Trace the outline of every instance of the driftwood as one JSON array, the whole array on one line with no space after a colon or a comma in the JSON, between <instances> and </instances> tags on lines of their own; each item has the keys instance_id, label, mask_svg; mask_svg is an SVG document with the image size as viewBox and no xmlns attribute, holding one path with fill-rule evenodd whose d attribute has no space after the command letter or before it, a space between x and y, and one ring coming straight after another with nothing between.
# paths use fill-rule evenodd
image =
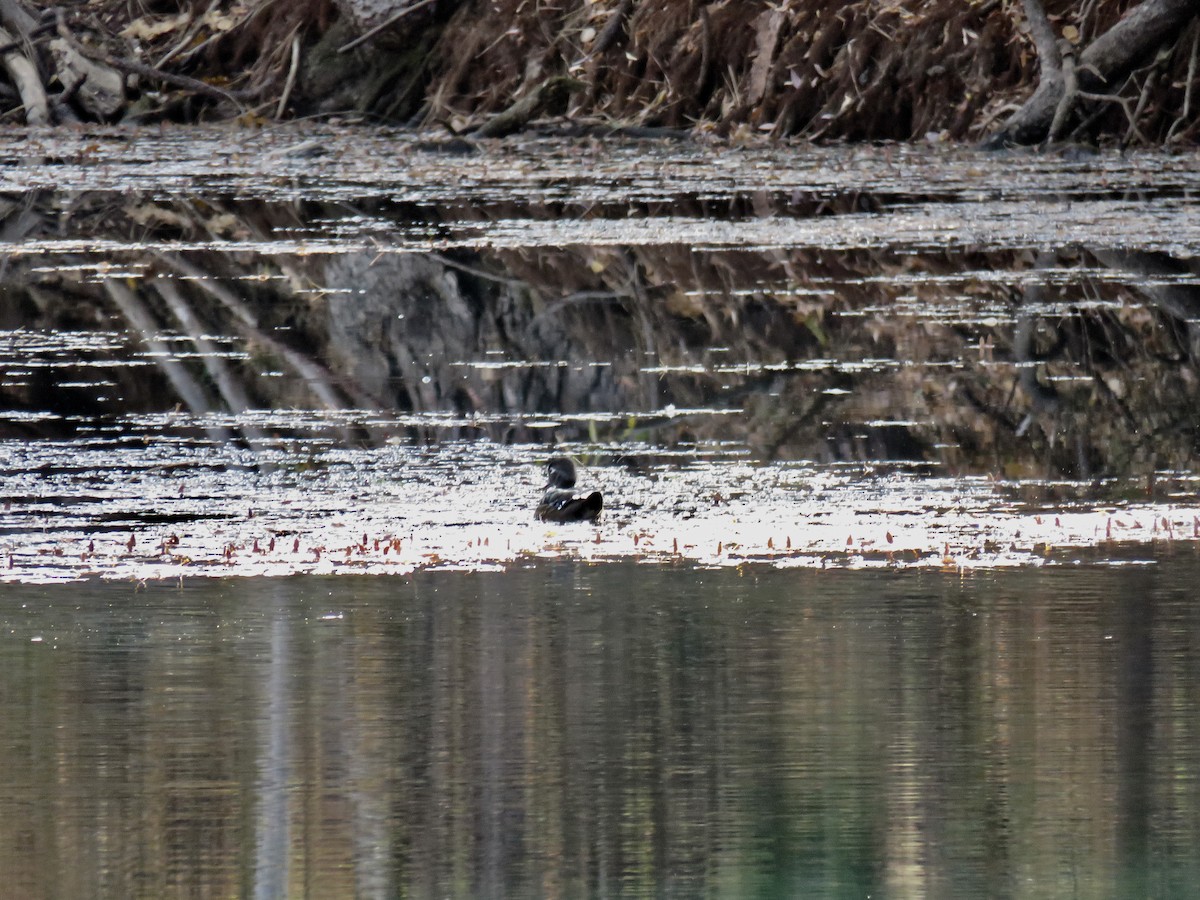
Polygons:
<instances>
[{"instance_id":1,"label":"driftwood","mask_svg":"<svg viewBox=\"0 0 1200 900\"><path fill-rule=\"evenodd\" d=\"M143 63L118 57L99 51L92 51L71 40L74 48L93 62L101 64L110 68L169 84L186 90L220 99L225 99L235 104L239 109L243 108L241 101L246 95L220 88L194 78L165 71Z\"/></svg>"},{"instance_id":2,"label":"driftwood","mask_svg":"<svg viewBox=\"0 0 1200 900\"><path fill-rule=\"evenodd\" d=\"M65 105L71 101L87 118L103 121L116 119L126 109L125 73L175 86L184 90L232 102L241 110L245 94L220 88L197 79L110 54L100 47L84 44L71 31L62 10L49 11L39 20L30 15L17 0L0 0L0 62L21 96L27 124L48 124L52 118L52 99L61 116L71 117ZM47 32L57 32L49 42L47 59L42 60L42 70L50 73L62 87L62 93L48 96L35 55L37 42Z\"/></svg>"},{"instance_id":3,"label":"driftwood","mask_svg":"<svg viewBox=\"0 0 1200 900\"><path fill-rule=\"evenodd\" d=\"M124 105L124 80L120 73L87 57L67 29L60 11L40 21L35 19L15 0L0 0L0 51L4 68L20 95L27 124L36 125L48 124L51 120L51 104L34 55L35 41L46 33L57 31L58 37L49 42L50 70L64 90L54 98L57 105L69 100L75 101L84 113L95 119L103 120L113 117Z\"/></svg>"},{"instance_id":4,"label":"driftwood","mask_svg":"<svg viewBox=\"0 0 1200 900\"><path fill-rule=\"evenodd\" d=\"M112 68L98 64L81 54L66 40L58 38L51 41L49 46L59 80L66 94L74 97L84 111L95 119L108 120L117 114L125 104L124 78Z\"/></svg>"},{"instance_id":5,"label":"driftwood","mask_svg":"<svg viewBox=\"0 0 1200 900\"><path fill-rule=\"evenodd\" d=\"M1073 68L1070 91L1059 45L1039 0L1022 0L1042 69L1038 88L1025 104L1011 117L1001 130L986 141L985 146L993 148L1010 144L1034 144L1049 138L1056 123L1061 128L1071 107L1086 97L1117 100L1107 96L1138 64L1183 30L1200 12L1200 5L1193 0L1146 0L1081 51Z\"/></svg>"},{"instance_id":6,"label":"driftwood","mask_svg":"<svg viewBox=\"0 0 1200 900\"><path fill-rule=\"evenodd\" d=\"M50 123L49 103L36 67L27 56L14 49L3 53L0 62L17 89L24 107L27 125L42 125ZM15 44L13 36L7 31L0 27L0 43L6 45Z\"/></svg>"}]
</instances>

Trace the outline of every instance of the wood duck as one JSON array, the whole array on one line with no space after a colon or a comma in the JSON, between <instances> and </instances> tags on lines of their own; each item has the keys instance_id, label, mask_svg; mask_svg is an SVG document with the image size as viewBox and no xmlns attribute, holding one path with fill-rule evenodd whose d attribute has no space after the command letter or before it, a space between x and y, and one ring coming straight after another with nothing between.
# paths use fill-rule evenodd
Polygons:
<instances>
[{"instance_id":1,"label":"wood duck","mask_svg":"<svg viewBox=\"0 0 1200 900\"><path fill-rule=\"evenodd\" d=\"M547 466L548 480L545 493L535 512L537 518L543 521L555 522L588 521L595 522L599 517L603 507L602 492L594 491L586 495L576 495L573 490L576 480L576 470L572 461L564 456L549 460Z\"/></svg>"}]
</instances>

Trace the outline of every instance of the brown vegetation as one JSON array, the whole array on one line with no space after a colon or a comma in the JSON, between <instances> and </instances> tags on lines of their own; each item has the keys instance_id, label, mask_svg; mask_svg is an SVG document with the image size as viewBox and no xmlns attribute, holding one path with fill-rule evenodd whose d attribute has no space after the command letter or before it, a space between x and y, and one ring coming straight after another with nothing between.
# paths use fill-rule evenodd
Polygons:
<instances>
[{"instance_id":1,"label":"brown vegetation","mask_svg":"<svg viewBox=\"0 0 1200 900\"><path fill-rule=\"evenodd\" d=\"M733 137L763 135L848 140L983 139L991 135L1026 143L1055 138L1160 144L1196 140L1195 92L1200 33L1193 4L1184 0L1100 0L1090 3L990 1L865 0L835 4L808 0L774 5L746 0L639 2L635 0L494 0L464 3L381 0L193 0L184 4L77 1L39 14L18 0L0 3L5 68L12 88L8 117L38 121L244 118L247 122L295 116L345 115L469 131L507 109L517 128L540 116L564 117L573 127L648 127L710 131Z\"/></svg>"}]
</instances>

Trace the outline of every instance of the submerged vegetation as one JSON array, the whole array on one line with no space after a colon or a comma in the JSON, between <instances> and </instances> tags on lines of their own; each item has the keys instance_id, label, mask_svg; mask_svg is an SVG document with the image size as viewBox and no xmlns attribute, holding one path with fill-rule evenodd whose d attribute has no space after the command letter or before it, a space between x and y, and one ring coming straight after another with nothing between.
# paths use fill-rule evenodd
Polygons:
<instances>
[{"instance_id":1,"label":"submerged vegetation","mask_svg":"<svg viewBox=\"0 0 1200 900\"><path fill-rule=\"evenodd\" d=\"M939 139L1031 143L1049 139L1151 144L1195 143L1200 21L1187 0L1100 0L1084 3L996 0L856 0L844 3L798 0L777 5L743 0L640 2L636 0L480 0L456 3L451 0L191 0L183 4L117 0L69 3L43 11L22 0L0 3L0 40L5 41L9 119L38 123L82 119L126 122L239 120L248 124L295 117L348 117L491 136L541 123L572 129L711 133L744 140L759 135L827 140Z\"/></svg>"}]
</instances>

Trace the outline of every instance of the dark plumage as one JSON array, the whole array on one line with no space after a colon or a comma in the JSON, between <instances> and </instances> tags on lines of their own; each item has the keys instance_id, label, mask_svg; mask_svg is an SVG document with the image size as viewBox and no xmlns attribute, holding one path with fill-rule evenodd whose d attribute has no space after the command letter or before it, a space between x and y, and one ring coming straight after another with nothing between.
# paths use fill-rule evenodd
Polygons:
<instances>
[{"instance_id":1,"label":"dark plumage","mask_svg":"<svg viewBox=\"0 0 1200 900\"><path fill-rule=\"evenodd\" d=\"M572 461L564 456L549 460L547 467L548 481L545 494L534 512L539 520L554 522L587 521L596 522L603 508L603 496L598 490L585 495L576 495L573 491L576 480L576 470Z\"/></svg>"}]
</instances>

